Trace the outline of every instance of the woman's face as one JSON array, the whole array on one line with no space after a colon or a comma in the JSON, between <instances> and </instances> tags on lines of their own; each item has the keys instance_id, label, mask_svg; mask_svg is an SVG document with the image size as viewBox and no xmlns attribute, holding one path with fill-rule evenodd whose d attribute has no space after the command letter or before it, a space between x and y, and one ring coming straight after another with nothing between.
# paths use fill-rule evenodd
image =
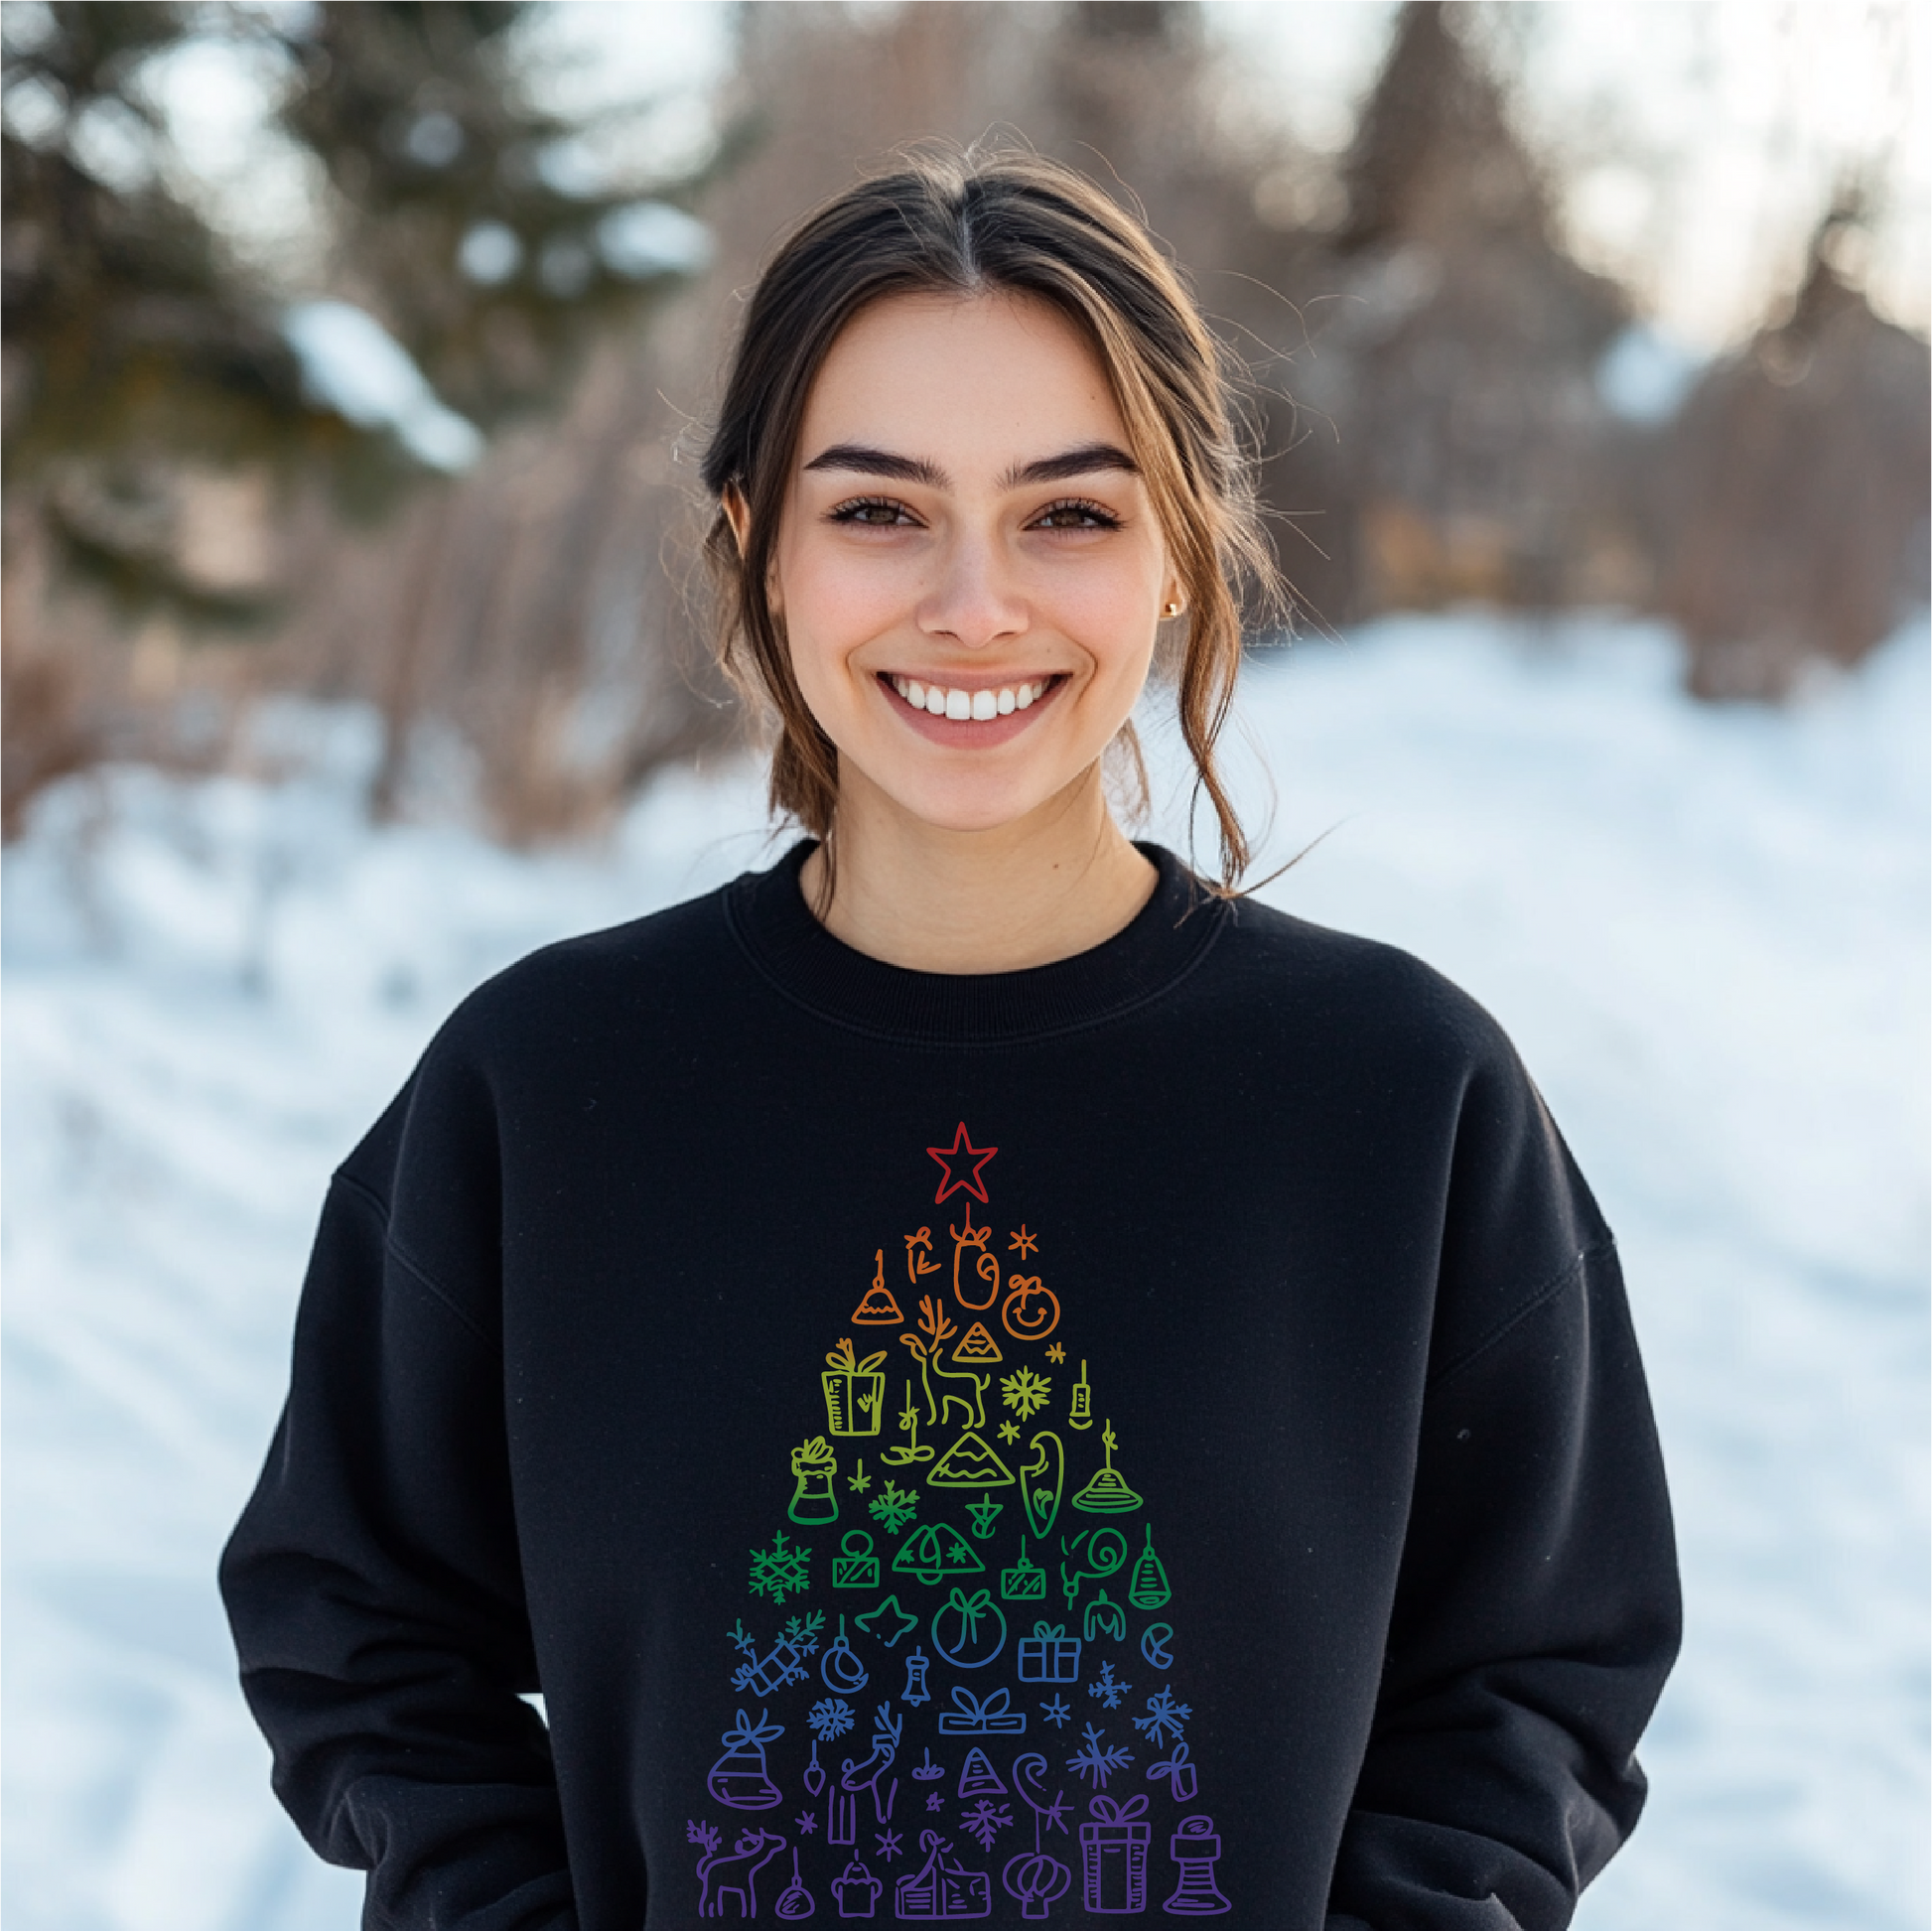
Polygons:
<instances>
[{"instance_id":1,"label":"woman's face","mask_svg":"<svg viewBox=\"0 0 1932 1931\"><path fill-rule=\"evenodd\" d=\"M879 805L947 831L976 831L1015 824L1053 802L1093 770L1142 692L1165 605L1179 593L1104 370L1079 334L1050 307L1028 298L888 298L861 313L832 346L810 393L776 546L771 589L805 701L840 754L841 810Z\"/></svg>"}]
</instances>

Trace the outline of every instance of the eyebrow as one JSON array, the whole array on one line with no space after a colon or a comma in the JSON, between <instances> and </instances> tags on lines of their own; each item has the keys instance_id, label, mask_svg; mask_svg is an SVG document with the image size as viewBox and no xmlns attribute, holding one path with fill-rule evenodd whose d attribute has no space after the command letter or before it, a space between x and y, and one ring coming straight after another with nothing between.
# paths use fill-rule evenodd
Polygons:
<instances>
[{"instance_id":1,"label":"eyebrow","mask_svg":"<svg viewBox=\"0 0 1932 1931\"><path fill-rule=\"evenodd\" d=\"M951 479L936 465L924 459L905 456L865 445L844 443L829 447L803 466L807 472L839 470L916 483L942 490L951 488ZM1003 489L1044 484L1105 471L1139 474L1138 466L1126 452L1111 444L1095 442L1010 469L999 481Z\"/></svg>"}]
</instances>

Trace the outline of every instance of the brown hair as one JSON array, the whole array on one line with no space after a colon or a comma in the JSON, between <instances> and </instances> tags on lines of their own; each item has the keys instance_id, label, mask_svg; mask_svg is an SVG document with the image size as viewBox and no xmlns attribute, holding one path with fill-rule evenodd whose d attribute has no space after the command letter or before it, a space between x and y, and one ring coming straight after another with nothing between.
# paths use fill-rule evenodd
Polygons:
<instances>
[{"instance_id":1,"label":"brown hair","mask_svg":"<svg viewBox=\"0 0 1932 1931\"><path fill-rule=\"evenodd\" d=\"M719 592L720 660L742 690L775 709L779 733L770 770L770 802L823 840L831 831L838 792L837 751L806 707L767 592L769 566L810 387L834 341L862 308L891 295L1019 293L1049 303L1083 334L1107 373L1182 589L1186 612L1163 642L1173 671L1181 733L1218 822L1223 891L1233 891L1251 856L1214 760L1215 745L1230 708L1243 643L1237 585L1274 596L1278 580L1258 515L1251 466L1236 431L1232 384L1186 285L1142 224L1076 172L1027 151L912 154L897 171L858 184L805 218L777 249L751 296L716 427L702 461L703 482L721 503L704 545ZM750 522L742 554L721 502L728 488L742 496Z\"/></svg>"}]
</instances>

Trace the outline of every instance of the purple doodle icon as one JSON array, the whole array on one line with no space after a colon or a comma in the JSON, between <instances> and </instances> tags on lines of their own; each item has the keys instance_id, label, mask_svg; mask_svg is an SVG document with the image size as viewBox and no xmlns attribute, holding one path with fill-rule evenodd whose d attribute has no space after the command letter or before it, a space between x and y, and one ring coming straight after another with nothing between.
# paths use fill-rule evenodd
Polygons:
<instances>
[{"instance_id":1,"label":"purple doodle icon","mask_svg":"<svg viewBox=\"0 0 1932 1931\"><path fill-rule=\"evenodd\" d=\"M1220 1854L1220 1839L1214 1831L1211 1818L1200 1814L1184 1818L1171 1839L1172 1854L1180 1870L1175 1890L1163 1906L1166 1912L1177 1915L1210 1915L1223 1913L1231 1908L1230 1902L1217 1888L1213 1866Z\"/></svg>"},{"instance_id":2,"label":"purple doodle icon","mask_svg":"<svg viewBox=\"0 0 1932 1931\"><path fill-rule=\"evenodd\" d=\"M1100 1794L1089 1801L1091 1820L1079 1826L1083 1875L1083 1901L1087 1912L1099 1914L1131 1914L1147 1908L1148 1859L1151 1827L1144 1819L1149 1799L1140 1794L1122 1803Z\"/></svg>"},{"instance_id":3,"label":"purple doodle icon","mask_svg":"<svg viewBox=\"0 0 1932 1931\"><path fill-rule=\"evenodd\" d=\"M831 1886L841 1918L869 1918L874 1917L879 1896L885 1886L855 1855L839 1877L833 1880Z\"/></svg>"},{"instance_id":4,"label":"purple doodle icon","mask_svg":"<svg viewBox=\"0 0 1932 1931\"><path fill-rule=\"evenodd\" d=\"M735 1724L721 1735L726 1749L707 1774L707 1787L714 1800L732 1809L764 1810L782 1803L782 1793L769 1776L765 1752L766 1745L783 1733L783 1725L766 1722L766 1713L761 1710L756 1725L741 1709Z\"/></svg>"},{"instance_id":5,"label":"purple doodle icon","mask_svg":"<svg viewBox=\"0 0 1932 1931\"><path fill-rule=\"evenodd\" d=\"M749 1919L757 1916L756 1880L758 1871L783 1849L786 1841L777 1834L755 1828L738 1836L729 1855L720 1851L720 1833L712 1825L687 1822L686 1838L706 1852L696 1864L701 1890L698 1916L723 1918L726 1914L726 1898L735 1899L739 1917Z\"/></svg>"},{"instance_id":6,"label":"purple doodle icon","mask_svg":"<svg viewBox=\"0 0 1932 1931\"><path fill-rule=\"evenodd\" d=\"M1032 1853L1023 1853L1009 1861L1003 1871L1003 1886L1021 1905L1024 1919L1046 1919L1049 1905L1068 1890L1072 1874L1067 1865L1043 1854L1041 1839L1042 1826L1066 1834L1064 1793L1056 1793L1049 1805L1032 1788L1041 1781L1047 1766L1044 1756L1030 1752L1015 1759L1012 1770L1015 1788L1035 1815L1035 1846Z\"/></svg>"},{"instance_id":7,"label":"purple doodle icon","mask_svg":"<svg viewBox=\"0 0 1932 1931\"><path fill-rule=\"evenodd\" d=\"M989 1916L992 1908L990 1880L984 1872L970 1870L951 1859L949 1843L932 1830L920 1834L920 1847L927 1859L919 1870L898 1879L895 1889L895 1914L902 1920L945 1921Z\"/></svg>"},{"instance_id":8,"label":"purple doodle icon","mask_svg":"<svg viewBox=\"0 0 1932 1931\"><path fill-rule=\"evenodd\" d=\"M815 1901L802 1883L798 1868L797 1851L794 1846L792 1863L792 1880L779 1895L773 1906L773 1915L782 1920L799 1920L810 1917L815 1912Z\"/></svg>"},{"instance_id":9,"label":"purple doodle icon","mask_svg":"<svg viewBox=\"0 0 1932 1931\"><path fill-rule=\"evenodd\" d=\"M1198 1790L1196 1766L1189 1759L1189 1745L1183 1740L1175 1743L1171 1757L1150 1763L1145 1773L1148 1780L1168 1779L1170 1787L1170 1793L1175 1802L1183 1803L1194 1800Z\"/></svg>"}]
</instances>

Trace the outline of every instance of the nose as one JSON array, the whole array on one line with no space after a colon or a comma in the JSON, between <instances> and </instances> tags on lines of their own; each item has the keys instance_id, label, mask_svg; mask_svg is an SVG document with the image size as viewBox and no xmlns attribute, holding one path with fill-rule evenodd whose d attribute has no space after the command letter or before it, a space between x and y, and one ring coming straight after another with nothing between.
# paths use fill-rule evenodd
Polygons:
<instances>
[{"instance_id":1,"label":"nose","mask_svg":"<svg viewBox=\"0 0 1932 1931\"><path fill-rule=\"evenodd\" d=\"M919 602L915 618L925 635L945 639L970 649L979 649L1024 633L1030 622L1028 607L1019 594L1003 546L996 541L961 534L948 543L941 558L938 575Z\"/></svg>"}]
</instances>

